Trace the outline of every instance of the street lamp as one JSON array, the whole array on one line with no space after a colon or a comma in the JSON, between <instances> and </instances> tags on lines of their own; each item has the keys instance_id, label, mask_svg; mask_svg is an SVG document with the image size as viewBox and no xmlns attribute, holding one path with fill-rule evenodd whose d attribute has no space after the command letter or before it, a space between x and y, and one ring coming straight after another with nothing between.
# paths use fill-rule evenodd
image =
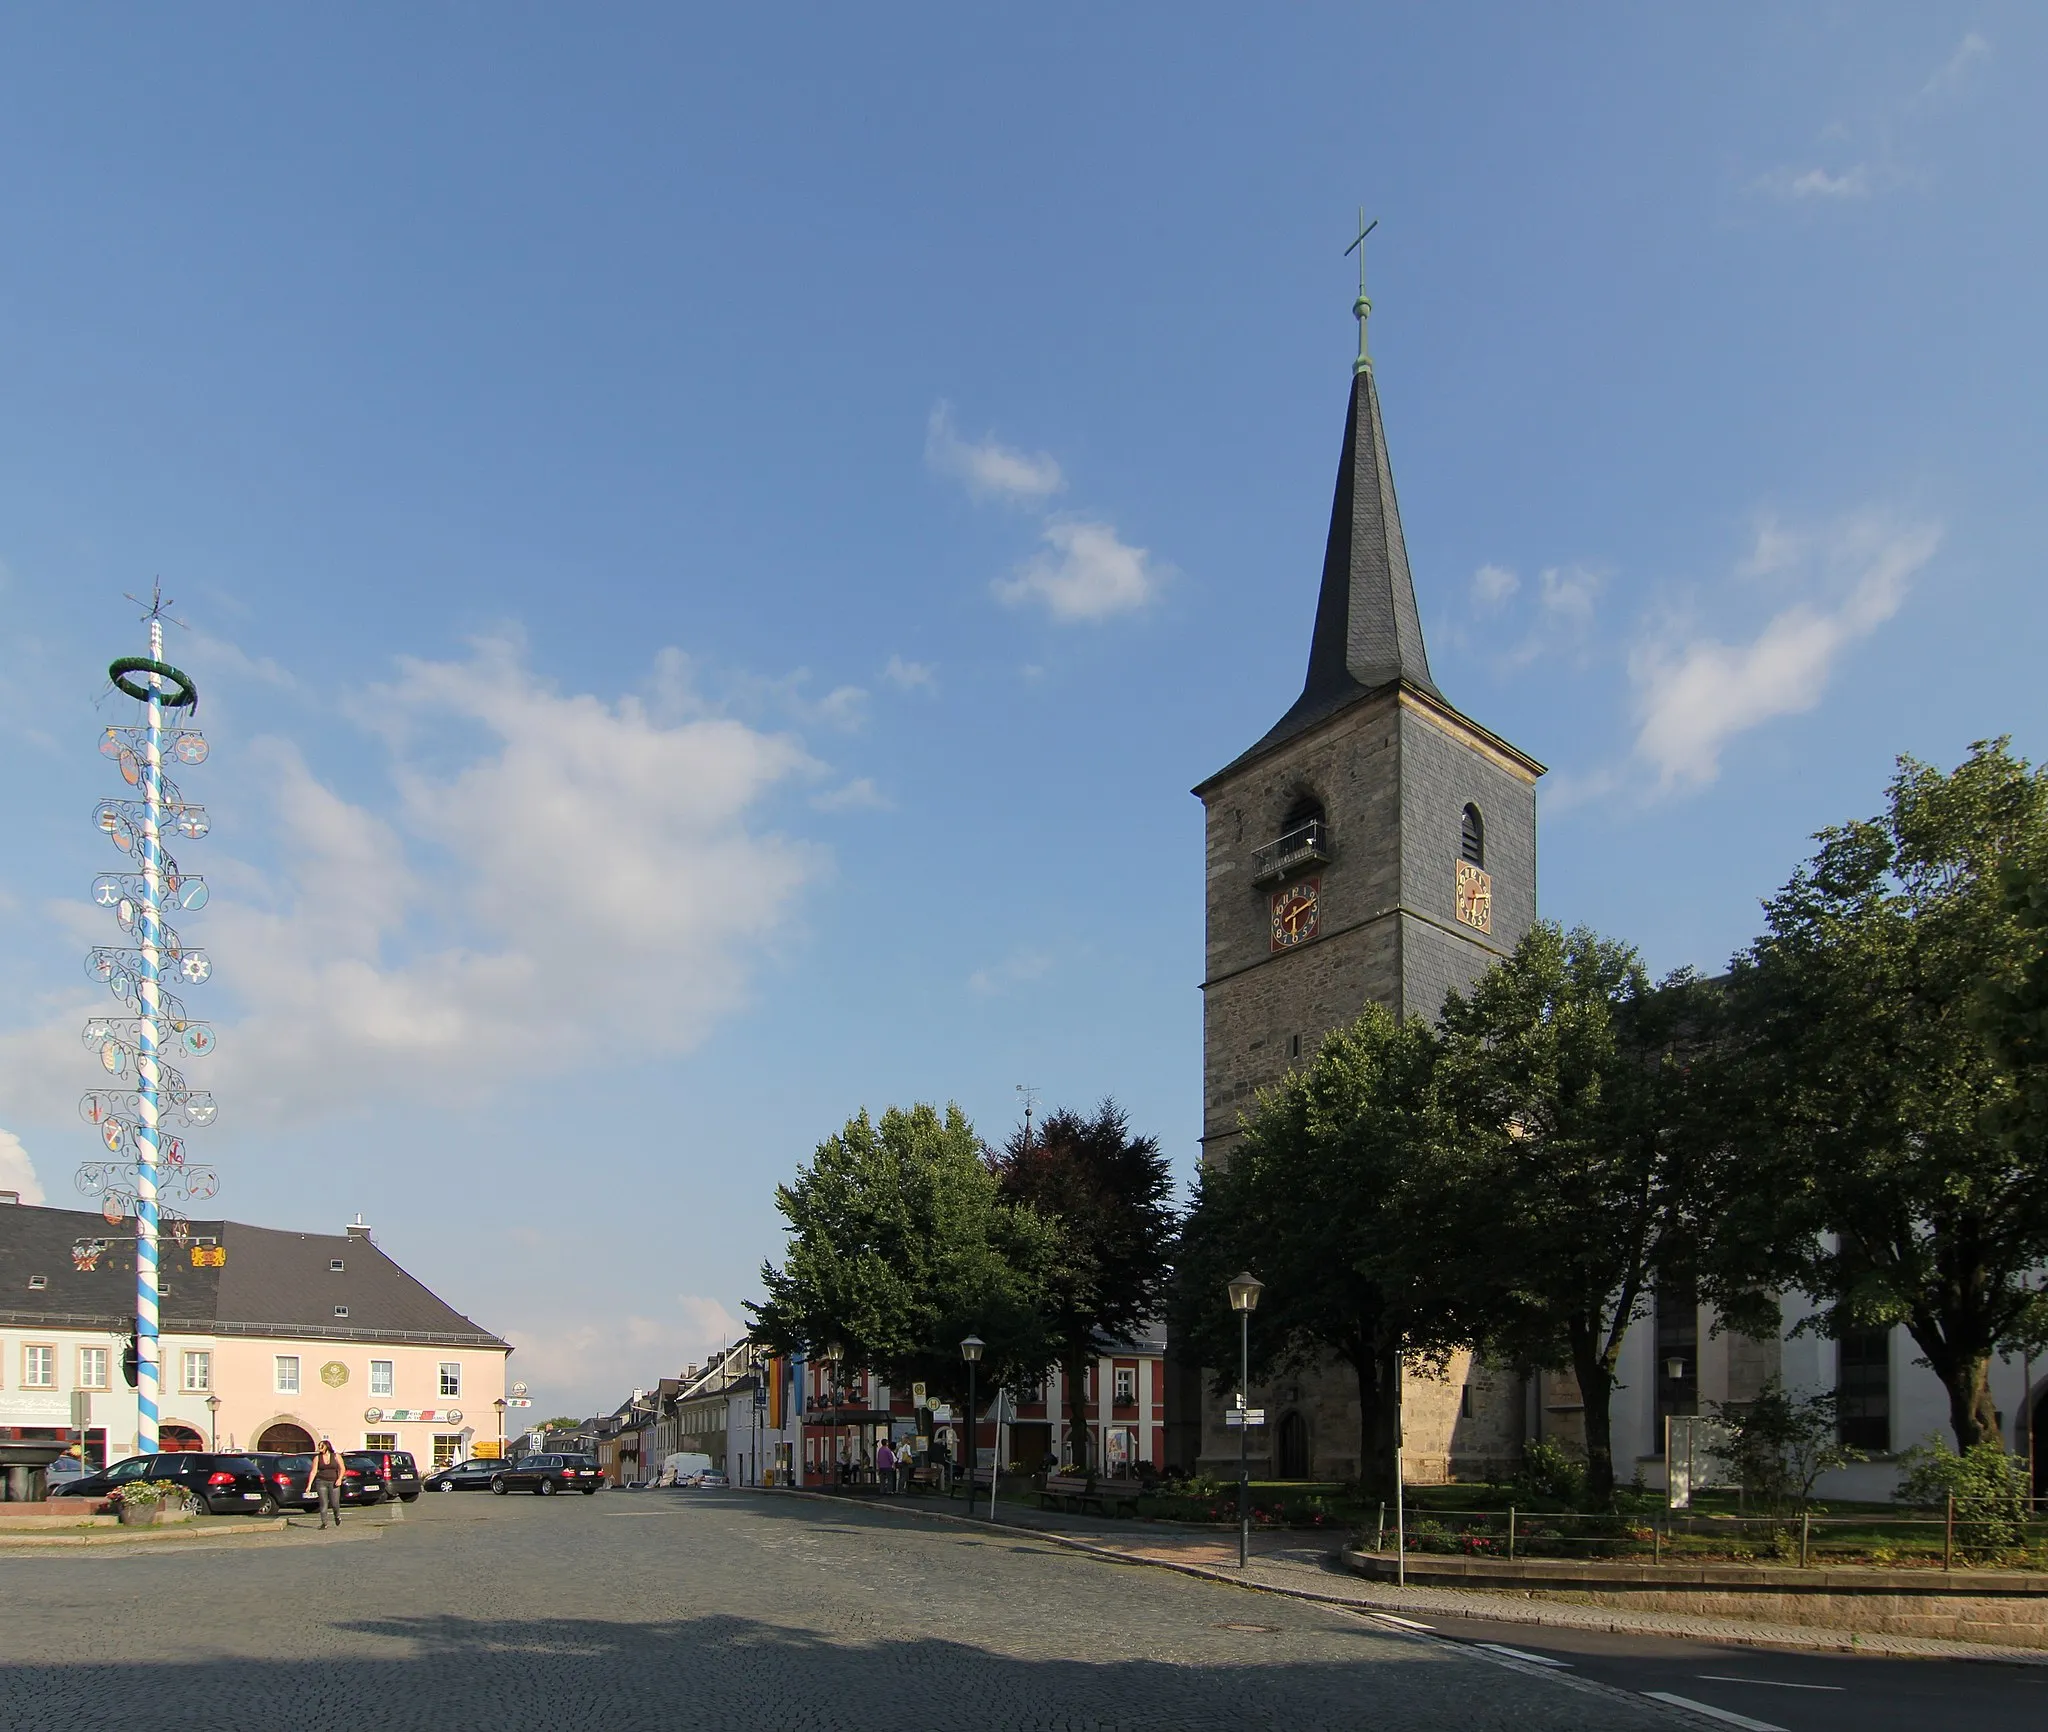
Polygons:
<instances>
[{"instance_id":1,"label":"street lamp","mask_svg":"<svg viewBox=\"0 0 2048 1732\"><path fill-rule=\"evenodd\" d=\"M1248 1567L1249 1507L1248 1464L1248 1435L1251 1412L1248 1403L1249 1364L1248 1343L1249 1316L1257 1306L1264 1284L1247 1270L1229 1283L1227 1289L1231 1306L1241 1317L1241 1378L1237 1401L1238 1428L1240 1432L1240 1483L1239 1487L1240 1569Z\"/></svg>"},{"instance_id":2,"label":"street lamp","mask_svg":"<svg viewBox=\"0 0 2048 1732\"><path fill-rule=\"evenodd\" d=\"M498 1459L503 1460L505 1452L505 1417L509 1404L506 1398L501 1397L495 1399L493 1403L497 1418Z\"/></svg>"},{"instance_id":3,"label":"street lamp","mask_svg":"<svg viewBox=\"0 0 2048 1732\"><path fill-rule=\"evenodd\" d=\"M978 1459L976 1444L977 1425L976 1390L976 1373L986 1345L978 1336L971 1334L960 1342L961 1353L968 1366L969 1385L963 1454L968 1472L967 1484L970 1512L972 1507L974 1481L973 1476Z\"/></svg>"},{"instance_id":4,"label":"street lamp","mask_svg":"<svg viewBox=\"0 0 2048 1732\"><path fill-rule=\"evenodd\" d=\"M209 1393L204 1402L209 1411L210 1439L210 1449L218 1453L218 1432L217 1421L218 1411L222 1403L217 1393Z\"/></svg>"}]
</instances>

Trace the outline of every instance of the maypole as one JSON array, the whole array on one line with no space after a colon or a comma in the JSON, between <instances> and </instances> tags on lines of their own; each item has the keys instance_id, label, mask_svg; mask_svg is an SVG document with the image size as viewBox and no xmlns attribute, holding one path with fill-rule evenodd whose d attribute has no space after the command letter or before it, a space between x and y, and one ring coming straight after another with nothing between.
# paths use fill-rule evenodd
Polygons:
<instances>
[{"instance_id":1,"label":"maypole","mask_svg":"<svg viewBox=\"0 0 2048 1732\"><path fill-rule=\"evenodd\" d=\"M136 1225L135 1381L138 1400L136 1454L157 1451L159 1422L160 1230L166 1226L182 1245L190 1226L179 1204L211 1197L218 1187L213 1169L186 1165L182 1140L165 1127L205 1126L216 1116L211 1093L191 1091L181 1071L164 1061L165 1050L196 1057L212 1052L212 1028L188 1019L182 1000L164 989L165 974L194 985L207 980L212 966L204 952L188 949L163 917L166 907L195 911L208 899L203 879L183 874L162 841L166 821L184 837L202 838L209 827L204 806L188 804L164 770L165 711L196 711L197 690L189 676L162 661L164 604L159 589L148 604L149 656L114 660L108 674L117 690L143 705L142 725L106 728L100 747L142 797L101 801L94 822L141 870L95 879L94 900L113 909L122 931L137 935L137 949L95 947L86 967L132 1015L132 1020L91 1019L82 1036L110 1076L121 1077L133 1066L135 1088L90 1090L80 1108L116 1160L88 1163L76 1175L80 1190L101 1196L101 1213L111 1226L132 1215ZM178 763L196 765L207 757L207 743L195 728L173 727L167 741ZM83 1241L73 1249L75 1263L90 1268L105 1242Z\"/></svg>"}]
</instances>

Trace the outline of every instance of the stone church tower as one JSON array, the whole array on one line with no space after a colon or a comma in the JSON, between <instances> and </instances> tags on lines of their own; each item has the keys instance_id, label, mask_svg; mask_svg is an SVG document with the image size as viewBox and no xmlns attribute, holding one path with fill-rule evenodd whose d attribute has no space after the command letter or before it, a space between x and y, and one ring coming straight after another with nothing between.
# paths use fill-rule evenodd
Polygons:
<instances>
[{"instance_id":1,"label":"stone church tower","mask_svg":"<svg viewBox=\"0 0 2048 1732\"><path fill-rule=\"evenodd\" d=\"M1449 989L1467 987L1514 946L1536 919L1535 783L1544 766L1452 707L1431 678L1364 327L1370 304L1359 296L1360 352L1352 377L1306 678L1300 697L1258 742L1194 789L1206 812L1206 962L1204 990L1204 1161L1227 1162L1257 1092L1312 1055L1321 1036L1375 1001L1402 1015L1437 1016ZM1450 1384L1411 1378L1407 1392L1410 1478L1434 1478L1503 1463L1520 1449L1523 1392L1458 1363ZM1266 1435L1251 1442L1279 1477L1343 1478L1355 1475L1358 1428L1355 1374L1335 1365L1254 1395L1268 1408ZM1217 1403L1205 1400L1201 1457L1207 1466L1235 1468L1238 1444Z\"/></svg>"}]
</instances>

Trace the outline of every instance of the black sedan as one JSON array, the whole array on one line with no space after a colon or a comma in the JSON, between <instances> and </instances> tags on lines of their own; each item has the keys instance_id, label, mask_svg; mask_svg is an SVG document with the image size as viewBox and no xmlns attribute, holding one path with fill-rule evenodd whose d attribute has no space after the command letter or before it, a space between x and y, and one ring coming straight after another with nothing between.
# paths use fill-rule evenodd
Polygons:
<instances>
[{"instance_id":1,"label":"black sedan","mask_svg":"<svg viewBox=\"0 0 2048 1732\"><path fill-rule=\"evenodd\" d=\"M286 1509L317 1509L319 1500L308 1484L314 1461L310 1454L267 1454L257 1458L279 1504ZM387 1490L373 1458L363 1452L345 1452L342 1457L343 1466L339 1502L344 1506L374 1505L384 1499Z\"/></svg>"},{"instance_id":2,"label":"black sedan","mask_svg":"<svg viewBox=\"0 0 2048 1732\"><path fill-rule=\"evenodd\" d=\"M432 1474L423 1481L424 1488L435 1492L486 1491L491 1490L492 1480L507 1467L507 1462L498 1459L465 1461L451 1465Z\"/></svg>"},{"instance_id":3,"label":"black sedan","mask_svg":"<svg viewBox=\"0 0 2048 1732\"><path fill-rule=\"evenodd\" d=\"M129 1484L160 1481L176 1484L194 1501L213 1514L244 1513L274 1516L283 1500L268 1481L262 1459L254 1455L205 1452L178 1452L128 1458L97 1474L83 1476L52 1492L51 1496L105 1498Z\"/></svg>"},{"instance_id":4,"label":"black sedan","mask_svg":"<svg viewBox=\"0 0 2048 1732\"><path fill-rule=\"evenodd\" d=\"M515 1490L530 1491L542 1497L573 1490L591 1496L603 1485L602 1475L594 1456L580 1454L533 1454L503 1465L502 1470L491 1478L490 1489L501 1496Z\"/></svg>"}]
</instances>

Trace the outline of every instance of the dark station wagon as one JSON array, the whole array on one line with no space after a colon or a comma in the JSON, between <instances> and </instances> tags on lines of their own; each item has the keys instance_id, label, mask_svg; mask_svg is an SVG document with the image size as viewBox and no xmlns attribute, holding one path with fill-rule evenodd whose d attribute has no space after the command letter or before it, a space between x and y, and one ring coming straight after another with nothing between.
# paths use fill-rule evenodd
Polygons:
<instances>
[{"instance_id":1,"label":"dark station wagon","mask_svg":"<svg viewBox=\"0 0 2048 1732\"><path fill-rule=\"evenodd\" d=\"M604 1483L595 1457L583 1454L533 1454L509 1464L491 1480L491 1491L498 1496L516 1490L529 1491L544 1497L571 1490L592 1496Z\"/></svg>"}]
</instances>

